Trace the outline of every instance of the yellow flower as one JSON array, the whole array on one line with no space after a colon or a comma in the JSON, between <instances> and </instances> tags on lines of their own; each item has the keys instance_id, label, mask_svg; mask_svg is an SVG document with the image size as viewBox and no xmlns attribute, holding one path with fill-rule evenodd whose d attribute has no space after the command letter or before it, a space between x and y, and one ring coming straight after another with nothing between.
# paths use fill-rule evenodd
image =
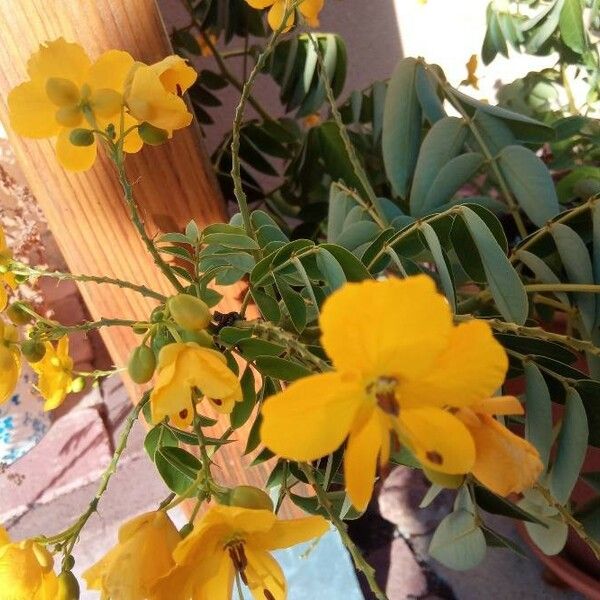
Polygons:
<instances>
[{"instance_id":1,"label":"yellow flower","mask_svg":"<svg viewBox=\"0 0 600 600\"><path fill-rule=\"evenodd\" d=\"M67 394L71 391L71 387L73 382L73 361L69 354L69 340L67 336L63 336L58 342L56 347L49 341L45 343L46 351L43 358L31 365L35 372L39 375L37 387L42 396L46 401L44 405L44 410L48 411L56 408L63 402Z\"/></svg>"},{"instance_id":2,"label":"yellow flower","mask_svg":"<svg viewBox=\"0 0 600 600\"><path fill-rule=\"evenodd\" d=\"M197 76L196 71L186 63L183 58L176 56L169 56L161 61L149 66L137 62L131 73L126 94L126 101L131 115L140 121L145 121L156 127L166 130L171 137L173 130L184 128L191 123L192 115L187 109L187 105L180 96L193 84Z\"/></svg>"},{"instance_id":3,"label":"yellow flower","mask_svg":"<svg viewBox=\"0 0 600 600\"><path fill-rule=\"evenodd\" d=\"M466 406L492 394L502 383L507 369L507 358L501 345L495 341L488 325L474 320L454 327L448 302L436 290L431 278L421 275L403 280L394 279L348 284L330 296L324 304L320 320L323 347L333 363L334 371L310 376L292 383L286 390L268 399L264 404L261 437L266 446L282 457L299 461L310 461L331 453L348 438L344 459L346 488L353 503L358 509L365 509L372 492L378 459L381 465L388 463L390 448L390 431L395 431L400 441L409 447L424 467L450 474L470 473L475 461L475 445L467 427L444 408Z\"/></svg>"},{"instance_id":4,"label":"yellow flower","mask_svg":"<svg viewBox=\"0 0 600 600\"><path fill-rule=\"evenodd\" d=\"M259 9L270 8L267 19L270 26L273 30L278 29L290 4L290 0L245 0L252 8ZM319 15L324 5L324 0L304 0L298 7L300 12L306 20L309 26L314 27L319 27ZM286 30L288 30L294 25L294 12L289 17L286 24Z\"/></svg>"},{"instance_id":5,"label":"yellow flower","mask_svg":"<svg viewBox=\"0 0 600 600\"><path fill-rule=\"evenodd\" d=\"M14 274L8 272L8 266L12 259L12 251L8 247L3 229L0 226L0 312L6 308L8 300L8 296L5 285L15 290L17 285Z\"/></svg>"},{"instance_id":6,"label":"yellow flower","mask_svg":"<svg viewBox=\"0 0 600 600\"><path fill-rule=\"evenodd\" d=\"M196 523L192 532L178 545L173 554L176 565L172 572L155 585L151 600L187 600L191 597L214 600L231 600L232 586L237 573L245 585L249 587L256 600L284 600L286 596L286 583L282 570L270 553L274 549L286 548L322 535L328 530L328 522L320 516L314 516L290 520L280 520L269 510L252 509L234 506L214 505Z\"/></svg>"},{"instance_id":7,"label":"yellow flower","mask_svg":"<svg viewBox=\"0 0 600 600\"><path fill-rule=\"evenodd\" d=\"M18 382L21 368L21 360L17 345L18 339L18 333L16 328L0 319L0 405L8 400L15 388Z\"/></svg>"},{"instance_id":8,"label":"yellow flower","mask_svg":"<svg viewBox=\"0 0 600 600\"><path fill-rule=\"evenodd\" d=\"M168 416L178 426L188 425L192 422L194 413L193 394L195 387L222 413L231 413L234 403L243 399L240 384L235 375L227 366L225 357L217 351L202 347L192 342L170 344L163 347L159 353L157 381L150 398L153 423L158 423Z\"/></svg>"},{"instance_id":9,"label":"yellow flower","mask_svg":"<svg viewBox=\"0 0 600 600\"><path fill-rule=\"evenodd\" d=\"M12 542L4 528L0 527L0 597L6 600L54 600L57 590L57 578L53 571L53 560L51 554L41 545L31 540L24 540L20 542Z\"/></svg>"},{"instance_id":10,"label":"yellow flower","mask_svg":"<svg viewBox=\"0 0 600 600\"><path fill-rule=\"evenodd\" d=\"M467 78L460 83L470 86L477 90L479 89L479 80L476 74L478 63L477 55L473 54L469 60L466 64L467 72Z\"/></svg>"},{"instance_id":11,"label":"yellow flower","mask_svg":"<svg viewBox=\"0 0 600 600\"><path fill-rule=\"evenodd\" d=\"M474 440L476 449L476 460L471 472L482 484L499 495L506 496L512 493L519 493L531 487L537 480L543 470L543 466L538 453L534 446L527 441L513 433L491 415L500 415L523 414L524 410L519 401L513 397L507 396L490 398L469 407L459 408L456 414L468 428Z\"/></svg>"},{"instance_id":12,"label":"yellow flower","mask_svg":"<svg viewBox=\"0 0 600 600\"><path fill-rule=\"evenodd\" d=\"M14 88L8 96L9 115L12 128L19 135L34 138L57 137L56 149L59 162L67 169L77 171L89 169L95 160L98 149L95 142L88 146L77 146L71 143L70 135L74 128L96 127L103 130L111 123L119 133L121 115L123 108L123 95L126 78L134 63L133 58L126 52L111 50L102 54L93 64L81 46L60 38L40 46L39 50L30 57L27 67L30 80ZM143 145L135 130L125 138L124 148L126 152L137 152ZM124 114L125 129L136 123L129 114Z\"/></svg>"},{"instance_id":13,"label":"yellow flower","mask_svg":"<svg viewBox=\"0 0 600 600\"><path fill-rule=\"evenodd\" d=\"M103 598L118 600L147 600L151 587L174 566L172 553L181 538L176 528L164 511L158 511L141 514L120 527L118 537L118 544L114 547L99 561L82 574L89 589L100 590Z\"/></svg>"}]
</instances>

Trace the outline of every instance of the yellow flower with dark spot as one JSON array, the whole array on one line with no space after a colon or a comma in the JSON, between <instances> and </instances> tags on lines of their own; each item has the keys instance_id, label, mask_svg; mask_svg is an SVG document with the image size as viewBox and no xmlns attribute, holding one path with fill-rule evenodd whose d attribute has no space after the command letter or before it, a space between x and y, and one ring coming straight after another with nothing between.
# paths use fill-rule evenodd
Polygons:
<instances>
[{"instance_id":1,"label":"yellow flower with dark spot","mask_svg":"<svg viewBox=\"0 0 600 600\"><path fill-rule=\"evenodd\" d=\"M62 336L55 347L51 342L45 342L46 351L43 358L31 365L33 369L38 375L37 389L45 400L44 410L48 411L56 408L62 403L69 392L73 383L73 360L69 355L69 340L67 336Z\"/></svg>"},{"instance_id":2,"label":"yellow flower with dark spot","mask_svg":"<svg viewBox=\"0 0 600 600\"><path fill-rule=\"evenodd\" d=\"M448 302L435 289L433 281L424 274L402 280L369 281L346 285L326 299L320 318L323 347L333 363L334 371L310 376L294 382L284 391L268 399L263 406L262 440L267 447L284 458L301 461L311 461L331 453L347 440L344 458L344 469L347 491L355 507L364 510L372 494L378 459L382 466L388 462L390 450L390 432L395 432L401 442L409 448L424 467L450 474L469 473L475 462L475 445L467 427L445 407L468 406L493 393L502 384L508 363L503 348L493 337L488 325L480 320L454 326Z\"/></svg>"},{"instance_id":3,"label":"yellow flower with dark spot","mask_svg":"<svg viewBox=\"0 0 600 600\"><path fill-rule=\"evenodd\" d=\"M59 38L40 46L39 50L30 57L27 67L30 80L14 88L8 96L9 115L12 128L19 135L34 138L57 137L56 149L59 162L69 170L80 171L89 169L95 161L97 150L97 143L85 146L74 145L69 137L75 128L97 128L103 130L112 124L119 133L121 114L124 106L123 95L126 79L134 61L128 53L115 50L106 51L93 64L80 45ZM143 145L135 130L125 138L124 151L137 152ZM126 112L124 116L126 129L137 122Z\"/></svg>"},{"instance_id":4,"label":"yellow flower with dark spot","mask_svg":"<svg viewBox=\"0 0 600 600\"><path fill-rule=\"evenodd\" d=\"M41 545L29 539L18 542L11 542L9 535L4 528L0 527L0 597L7 600L52 600L56 595L58 587L57 578L53 570L53 559L50 553Z\"/></svg>"},{"instance_id":5,"label":"yellow flower with dark spot","mask_svg":"<svg viewBox=\"0 0 600 600\"><path fill-rule=\"evenodd\" d=\"M475 442L476 460L471 472L487 488L502 496L507 496L512 493L519 493L532 487L542 472L543 466L537 451L531 443L516 435L495 419L492 415L506 415L523 414L523 407L517 399L511 396L490 398L469 407L460 408L456 414L468 428Z\"/></svg>"},{"instance_id":6,"label":"yellow flower with dark spot","mask_svg":"<svg viewBox=\"0 0 600 600\"><path fill-rule=\"evenodd\" d=\"M21 369L21 359L17 344L18 340L18 333L15 327L7 323L0 319L0 405L8 400L13 392L18 382Z\"/></svg>"},{"instance_id":7,"label":"yellow flower with dark spot","mask_svg":"<svg viewBox=\"0 0 600 600\"><path fill-rule=\"evenodd\" d=\"M8 267L12 259L12 251L7 245L5 235L1 226L0 229L0 312L6 308L8 300L8 295L6 290L6 286L14 290L17 286L16 280L14 275L8 271Z\"/></svg>"},{"instance_id":8,"label":"yellow flower with dark spot","mask_svg":"<svg viewBox=\"0 0 600 600\"><path fill-rule=\"evenodd\" d=\"M290 5L290 0L245 0L252 8L261 9L270 8L267 18L270 26L273 30L278 29L282 22L286 11ZM324 5L324 0L305 0L299 4L298 9L305 19L310 27L319 27L319 15ZM289 17L286 24L286 30L288 30L294 25L294 12Z\"/></svg>"},{"instance_id":9,"label":"yellow flower with dark spot","mask_svg":"<svg viewBox=\"0 0 600 600\"><path fill-rule=\"evenodd\" d=\"M232 411L234 404L242 399L241 387L236 375L228 368L225 357L217 351L202 347L192 342L170 344L162 348L159 354L157 380L150 397L152 421L158 423L168 416L177 426L185 426L192 423L194 412L193 396L195 388L208 399L219 412L228 414Z\"/></svg>"},{"instance_id":10,"label":"yellow flower with dark spot","mask_svg":"<svg viewBox=\"0 0 600 600\"><path fill-rule=\"evenodd\" d=\"M158 582L150 596L151 600L187 600L191 597L215 600L231 600L233 583L237 574L252 593L254 598L262 600L284 600L286 596L286 582L282 570L270 553L272 550L286 548L322 535L328 530L328 522L319 515L290 520L279 520L270 510L214 505L196 523L193 530L177 547L173 553L176 566L165 578Z\"/></svg>"},{"instance_id":11,"label":"yellow flower with dark spot","mask_svg":"<svg viewBox=\"0 0 600 600\"><path fill-rule=\"evenodd\" d=\"M118 543L103 558L82 574L89 589L100 590L103 598L118 600L146 600L149 596L151 587L175 565L171 555L181 538L176 528L164 511L158 511L142 514L127 522L119 528Z\"/></svg>"}]
</instances>

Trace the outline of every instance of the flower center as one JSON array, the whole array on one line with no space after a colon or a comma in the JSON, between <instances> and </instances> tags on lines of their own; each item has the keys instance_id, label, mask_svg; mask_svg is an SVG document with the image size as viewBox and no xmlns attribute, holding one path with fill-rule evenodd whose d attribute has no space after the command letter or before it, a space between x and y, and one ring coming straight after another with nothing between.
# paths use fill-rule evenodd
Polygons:
<instances>
[{"instance_id":1,"label":"flower center","mask_svg":"<svg viewBox=\"0 0 600 600\"><path fill-rule=\"evenodd\" d=\"M239 574L242 581L245 585L248 585L248 580L245 571L248 564L244 549L244 544L243 540L235 540L225 545L235 569Z\"/></svg>"},{"instance_id":2,"label":"flower center","mask_svg":"<svg viewBox=\"0 0 600 600\"><path fill-rule=\"evenodd\" d=\"M391 376L382 376L367 385L366 391L375 401L379 407L386 413L394 416L398 416L400 412L400 407L396 395L396 391L398 384L398 378Z\"/></svg>"}]
</instances>

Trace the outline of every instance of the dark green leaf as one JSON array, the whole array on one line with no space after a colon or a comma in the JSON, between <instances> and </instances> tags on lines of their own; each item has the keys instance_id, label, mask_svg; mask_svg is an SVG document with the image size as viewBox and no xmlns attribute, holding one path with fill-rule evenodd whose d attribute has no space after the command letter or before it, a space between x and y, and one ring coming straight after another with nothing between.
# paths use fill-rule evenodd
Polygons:
<instances>
[{"instance_id":1,"label":"dark green leaf","mask_svg":"<svg viewBox=\"0 0 600 600\"><path fill-rule=\"evenodd\" d=\"M302 365L298 363L285 359L271 356L258 357L255 362L257 370L266 376L285 381L291 381L311 375L311 371Z\"/></svg>"},{"instance_id":2,"label":"dark green leaf","mask_svg":"<svg viewBox=\"0 0 600 600\"><path fill-rule=\"evenodd\" d=\"M154 457L156 466L159 473L166 484L171 490L179 495L184 495L193 489L193 485L197 480L199 472L202 466L199 460L188 452L180 448L174 447L164 446L157 449Z\"/></svg>"}]
</instances>

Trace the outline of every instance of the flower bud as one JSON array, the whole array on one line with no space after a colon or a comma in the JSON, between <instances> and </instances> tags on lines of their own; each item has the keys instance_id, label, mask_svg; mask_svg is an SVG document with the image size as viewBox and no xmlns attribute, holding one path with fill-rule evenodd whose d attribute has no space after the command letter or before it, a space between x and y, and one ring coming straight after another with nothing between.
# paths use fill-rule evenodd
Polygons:
<instances>
[{"instance_id":1,"label":"flower bud","mask_svg":"<svg viewBox=\"0 0 600 600\"><path fill-rule=\"evenodd\" d=\"M186 523L179 531L179 533L182 539L186 537L188 535L193 531L193 524L189 523Z\"/></svg>"},{"instance_id":2,"label":"flower bud","mask_svg":"<svg viewBox=\"0 0 600 600\"><path fill-rule=\"evenodd\" d=\"M131 378L135 383L142 384L147 382L152 378L156 365L156 358L153 350L149 347L145 345L141 345L133 350L128 365L128 372Z\"/></svg>"},{"instance_id":3,"label":"flower bud","mask_svg":"<svg viewBox=\"0 0 600 600\"><path fill-rule=\"evenodd\" d=\"M232 489L229 495L229 505L252 509L274 511L273 502L266 492L258 488L251 486L242 485Z\"/></svg>"},{"instance_id":4,"label":"flower bud","mask_svg":"<svg viewBox=\"0 0 600 600\"><path fill-rule=\"evenodd\" d=\"M200 346L210 348L214 347L213 338L206 330L195 331L191 331L183 329L180 332L181 337L184 342L194 342Z\"/></svg>"},{"instance_id":5,"label":"flower bud","mask_svg":"<svg viewBox=\"0 0 600 600\"><path fill-rule=\"evenodd\" d=\"M146 144L153 145L159 145L165 142L168 138L168 132L165 130L154 126L147 122L143 122L138 128L138 132L140 137Z\"/></svg>"},{"instance_id":6,"label":"flower bud","mask_svg":"<svg viewBox=\"0 0 600 600\"><path fill-rule=\"evenodd\" d=\"M70 570L61 572L58 578L58 587L56 596L56 600L78 600L80 596L80 587L78 581L72 572Z\"/></svg>"},{"instance_id":7,"label":"flower bud","mask_svg":"<svg viewBox=\"0 0 600 600\"><path fill-rule=\"evenodd\" d=\"M24 341L21 345L21 350L23 355L28 362L32 363L39 362L44 357L46 352L46 348L44 344L38 340L33 339L29 339Z\"/></svg>"},{"instance_id":8,"label":"flower bud","mask_svg":"<svg viewBox=\"0 0 600 600\"><path fill-rule=\"evenodd\" d=\"M73 556L72 555L68 555L63 559L62 564L62 570L65 571L72 571L73 568L75 564L75 560Z\"/></svg>"},{"instance_id":9,"label":"flower bud","mask_svg":"<svg viewBox=\"0 0 600 600\"><path fill-rule=\"evenodd\" d=\"M170 298L167 303L168 308L173 318L178 325L188 330L198 330L205 329L210 323L211 317L208 305L199 298L186 294L180 294Z\"/></svg>"},{"instance_id":10,"label":"flower bud","mask_svg":"<svg viewBox=\"0 0 600 600\"><path fill-rule=\"evenodd\" d=\"M10 320L16 325L25 325L31 321L31 315L23 308L23 304L17 302L10 305L6 311L6 313Z\"/></svg>"},{"instance_id":11,"label":"flower bud","mask_svg":"<svg viewBox=\"0 0 600 600\"><path fill-rule=\"evenodd\" d=\"M433 483L448 489L457 489L464 483L464 475L458 474L448 474L430 470L430 469L423 468L423 472L428 479Z\"/></svg>"},{"instance_id":12,"label":"flower bud","mask_svg":"<svg viewBox=\"0 0 600 600\"><path fill-rule=\"evenodd\" d=\"M81 376L77 376L72 382L70 387L70 391L73 393L78 393L82 391L85 387L86 383L85 379Z\"/></svg>"},{"instance_id":13,"label":"flower bud","mask_svg":"<svg viewBox=\"0 0 600 600\"><path fill-rule=\"evenodd\" d=\"M69 136L70 142L75 146L79 146L83 147L92 145L94 142L94 136L93 132L87 129L82 128L79 128L72 130Z\"/></svg>"}]
</instances>

